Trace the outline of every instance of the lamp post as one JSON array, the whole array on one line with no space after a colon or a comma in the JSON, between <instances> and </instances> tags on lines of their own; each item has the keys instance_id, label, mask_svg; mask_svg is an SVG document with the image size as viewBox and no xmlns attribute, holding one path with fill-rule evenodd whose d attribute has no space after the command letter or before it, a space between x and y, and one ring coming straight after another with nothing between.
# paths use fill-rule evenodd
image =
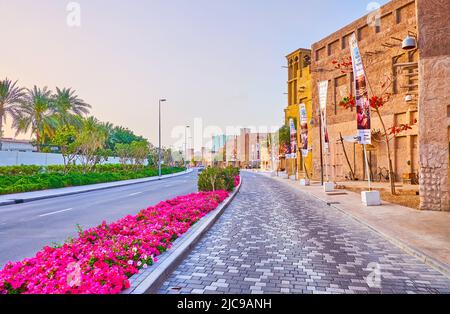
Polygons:
<instances>
[{"instance_id":1,"label":"lamp post","mask_svg":"<svg viewBox=\"0 0 450 314\"><path fill-rule=\"evenodd\" d=\"M187 172L187 132L190 127L191 126L186 126L185 131L185 163L184 161L186 170Z\"/></svg>"},{"instance_id":2,"label":"lamp post","mask_svg":"<svg viewBox=\"0 0 450 314\"><path fill-rule=\"evenodd\" d=\"M165 99L160 99L159 102L159 142L158 159L158 170L159 178L161 179L162 174L161 167L161 103L168 101Z\"/></svg>"}]
</instances>

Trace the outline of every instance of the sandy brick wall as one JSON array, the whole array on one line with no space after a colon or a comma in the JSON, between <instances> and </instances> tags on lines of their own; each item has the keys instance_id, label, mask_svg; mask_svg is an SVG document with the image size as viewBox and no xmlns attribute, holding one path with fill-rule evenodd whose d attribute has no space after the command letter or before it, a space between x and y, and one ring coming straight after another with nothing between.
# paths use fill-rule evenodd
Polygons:
<instances>
[{"instance_id":1,"label":"sandy brick wall","mask_svg":"<svg viewBox=\"0 0 450 314\"><path fill-rule=\"evenodd\" d=\"M318 97L318 81L329 80L327 108L327 118L331 147L330 155L328 159L330 173L335 180L342 181L349 172L349 168L343 154L342 144L337 144L341 136L349 136L356 135L356 112L341 108L338 104L343 97L353 92L352 73L344 73L334 68L333 59L338 61L350 55L348 40L351 33L356 32L359 39L359 46L363 57L370 86L369 95L380 95L384 89L382 84L387 82L388 92L392 94L391 99L381 111L385 123L387 127L391 126L396 123L411 123L418 117L417 110L417 80L416 76L418 64L406 68L398 64L415 64L419 59L419 51L407 53L401 49L401 41L409 32L417 33L415 9L415 0L394 0L381 8L379 17L380 27L369 25L367 16L361 18L316 43L312 47L312 90L315 119L319 121L317 114L319 104ZM417 144L418 126L391 141L392 158L397 180L401 180L403 173L418 172L419 168ZM345 143L351 166L356 168L356 174L359 179L363 179L365 175L362 149L359 144L355 146L351 143ZM388 160L386 154L386 144L374 142L373 148L370 153L372 173L376 174L379 168L388 167ZM314 178L320 177L320 138L317 124L313 131ZM379 119L373 113L372 118L372 126L373 130L382 129ZM404 101L407 94L413 95L414 101L409 103Z\"/></svg>"}]
</instances>

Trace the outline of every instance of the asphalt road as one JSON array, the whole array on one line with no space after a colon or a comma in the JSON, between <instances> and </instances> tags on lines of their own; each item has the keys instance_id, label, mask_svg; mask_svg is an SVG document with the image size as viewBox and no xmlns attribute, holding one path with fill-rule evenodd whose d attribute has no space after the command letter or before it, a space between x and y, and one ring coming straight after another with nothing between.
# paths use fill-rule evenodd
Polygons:
<instances>
[{"instance_id":1,"label":"asphalt road","mask_svg":"<svg viewBox=\"0 0 450 314\"><path fill-rule=\"evenodd\" d=\"M129 214L133 215L146 208L165 200L197 191L197 171L190 174L163 180L86 193L43 200L27 203L0 207L0 269L9 261L16 261L29 257L33 257L43 246L64 242L68 237L77 235L76 227L77 223L84 229L95 227L104 221L113 222Z\"/></svg>"}]
</instances>

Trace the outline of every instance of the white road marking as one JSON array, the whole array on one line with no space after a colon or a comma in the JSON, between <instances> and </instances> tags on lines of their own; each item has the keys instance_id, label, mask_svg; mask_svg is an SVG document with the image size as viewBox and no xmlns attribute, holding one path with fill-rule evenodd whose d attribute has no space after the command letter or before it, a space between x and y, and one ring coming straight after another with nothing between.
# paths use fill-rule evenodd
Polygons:
<instances>
[{"instance_id":1,"label":"white road marking","mask_svg":"<svg viewBox=\"0 0 450 314\"><path fill-rule=\"evenodd\" d=\"M130 194L127 196L133 196L138 195L144 193L142 192L137 192L135 193Z\"/></svg>"},{"instance_id":2,"label":"white road marking","mask_svg":"<svg viewBox=\"0 0 450 314\"><path fill-rule=\"evenodd\" d=\"M60 213L65 212L72 210L73 210L73 208L70 208L62 210L49 213L41 215L39 215L39 217L43 217L52 215Z\"/></svg>"}]
</instances>

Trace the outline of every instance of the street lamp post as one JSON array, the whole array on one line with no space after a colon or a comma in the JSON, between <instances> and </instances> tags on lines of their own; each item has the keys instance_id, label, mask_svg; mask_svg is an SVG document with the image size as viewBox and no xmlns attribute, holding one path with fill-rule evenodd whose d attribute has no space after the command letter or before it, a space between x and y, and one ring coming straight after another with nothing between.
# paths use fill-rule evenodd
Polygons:
<instances>
[{"instance_id":1,"label":"street lamp post","mask_svg":"<svg viewBox=\"0 0 450 314\"><path fill-rule=\"evenodd\" d=\"M186 126L185 131L185 166L187 172L187 132L190 127L191 126Z\"/></svg>"},{"instance_id":2,"label":"street lamp post","mask_svg":"<svg viewBox=\"0 0 450 314\"><path fill-rule=\"evenodd\" d=\"M160 99L159 102L159 142L158 159L158 170L159 178L161 179L162 174L161 167L161 103L168 101L165 99Z\"/></svg>"}]
</instances>

